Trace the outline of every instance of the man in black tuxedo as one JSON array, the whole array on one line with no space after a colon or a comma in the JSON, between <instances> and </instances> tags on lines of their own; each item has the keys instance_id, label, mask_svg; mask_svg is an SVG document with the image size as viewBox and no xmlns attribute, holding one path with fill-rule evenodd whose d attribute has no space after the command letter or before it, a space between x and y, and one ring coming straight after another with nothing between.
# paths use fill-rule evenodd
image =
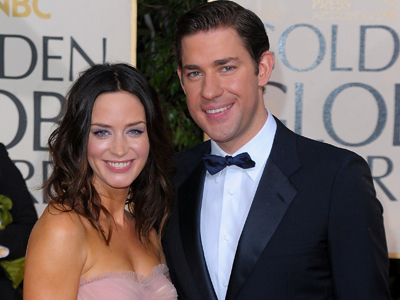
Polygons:
<instances>
[{"instance_id":1,"label":"man in black tuxedo","mask_svg":"<svg viewBox=\"0 0 400 300\"><path fill-rule=\"evenodd\" d=\"M214 1L194 8L178 19L175 42L179 75L190 113L197 124L210 136L211 140L176 154L177 172L175 179L175 208L169 220L163 240L171 278L178 291L179 299L207 300L216 299L326 300L330 299L353 300L379 300L390 299L388 288L388 259L381 205L376 198L369 167L361 157L349 151L299 136L288 129L264 107L263 90L269 79L274 63L263 23L254 13L231 1Z\"/></svg>"}]
</instances>

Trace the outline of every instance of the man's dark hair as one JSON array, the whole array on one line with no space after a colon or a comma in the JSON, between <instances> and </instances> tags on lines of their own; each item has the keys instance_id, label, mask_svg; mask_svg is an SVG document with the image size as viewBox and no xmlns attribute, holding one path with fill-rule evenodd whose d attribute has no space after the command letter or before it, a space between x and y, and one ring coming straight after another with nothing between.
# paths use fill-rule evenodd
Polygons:
<instances>
[{"instance_id":1,"label":"man's dark hair","mask_svg":"<svg viewBox=\"0 0 400 300\"><path fill-rule=\"evenodd\" d=\"M254 61L256 68L256 74L258 74L258 65L262 54L269 49L269 40L264 25L259 17L253 12L232 1L225 1L221 0L202 4L190 10L177 19L174 44L176 57L179 68L182 68L182 49L181 44L183 37L201 32L205 32L221 28L234 28L242 40L244 46Z\"/></svg>"}]
</instances>

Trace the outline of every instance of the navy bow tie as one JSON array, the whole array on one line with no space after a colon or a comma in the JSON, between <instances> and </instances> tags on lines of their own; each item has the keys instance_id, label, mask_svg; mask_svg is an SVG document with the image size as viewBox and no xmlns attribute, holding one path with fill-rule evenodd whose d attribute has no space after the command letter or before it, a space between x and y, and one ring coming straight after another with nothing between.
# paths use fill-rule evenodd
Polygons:
<instances>
[{"instance_id":1,"label":"navy bow tie","mask_svg":"<svg viewBox=\"0 0 400 300\"><path fill-rule=\"evenodd\" d=\"M255 163L247 152L245 152L233 157L228 155L224 157L216 155L208 154L203 155L203 161L208 172L213 175L224 169L226 166L235 165L241 168L246 169L254 167Z\"/></svg>"}]
</instances>

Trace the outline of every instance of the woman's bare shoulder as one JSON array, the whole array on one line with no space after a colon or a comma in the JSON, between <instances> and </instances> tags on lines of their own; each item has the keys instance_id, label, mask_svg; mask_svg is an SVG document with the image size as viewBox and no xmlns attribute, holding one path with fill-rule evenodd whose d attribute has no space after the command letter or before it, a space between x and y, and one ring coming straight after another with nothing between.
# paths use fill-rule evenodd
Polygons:
<instances>
[{"instance_id":1,"label":"woman's bare shoulder","mask_svg":"<svg viewBox=\"0 0 400 300\"><path fill-rule=\"evenodd\" d=\"M27 299L55 299L58 292L76 298L79 285L79 280L85 265L87 258L88 251L85 227L83 223L83 218L73 211L61 211L60 207L49 205L45 210L32 231L28 245L26 257L26 265L24 283L24 295L27 291ZM70 290L60 291L60 287L68 286Z\"/></svg>"},{"instance_id":2,"label":"woman's bare shoulder","mask_svg":"<svg viewBox=\"0 0 400 300\"><path fill-rule=\"evenodd\" d=\"M49 235L55 238L59 237L60 238L65 237L74 238L72 237L80 238L84 237L85 233L85 228L84 223L86 219L67 207L63 207L57 204L49 204L46 208L41 216L37 222L32 233L35 234L35 231L39 231L41 236L45 235Z\"/></svg>"},{"instance_id":3,"label":"woman's bare shoulder","mask_svg":"<svg viewBox=\"0 0 400 300\"><path fill-rule=\"evenodd\" d=\"M67 248L70 254L77 255L81 261L85 261L86 257L86 247L84 247L87 235L84 223L85 219L74 211L66 211L59 206L48 205L32 230L28 246L28 252L40 253L43 251L46 252L46 249L52 249L56 252L63 253Z\"/></svg>"}]
</instances>

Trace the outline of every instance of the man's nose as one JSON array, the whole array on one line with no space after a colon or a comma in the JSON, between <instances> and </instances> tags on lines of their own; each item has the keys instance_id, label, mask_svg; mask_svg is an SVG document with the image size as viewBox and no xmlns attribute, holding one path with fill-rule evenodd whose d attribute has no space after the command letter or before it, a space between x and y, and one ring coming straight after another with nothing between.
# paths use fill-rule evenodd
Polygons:
<instances>
[{"instance_id":1,"label":"man's nose","mask_svg":"<svg viewBox=\"0 0 400 300\"><path fill-rule=\"evenodd\" d=\"M220 78L219 80L218 76L215 76L208 74L204 77L202 84L202 88L201 95L204 98L208 100L212 100L222 95L223 93L223 89L221 85Z\"/></svg>"}]
</instances>

